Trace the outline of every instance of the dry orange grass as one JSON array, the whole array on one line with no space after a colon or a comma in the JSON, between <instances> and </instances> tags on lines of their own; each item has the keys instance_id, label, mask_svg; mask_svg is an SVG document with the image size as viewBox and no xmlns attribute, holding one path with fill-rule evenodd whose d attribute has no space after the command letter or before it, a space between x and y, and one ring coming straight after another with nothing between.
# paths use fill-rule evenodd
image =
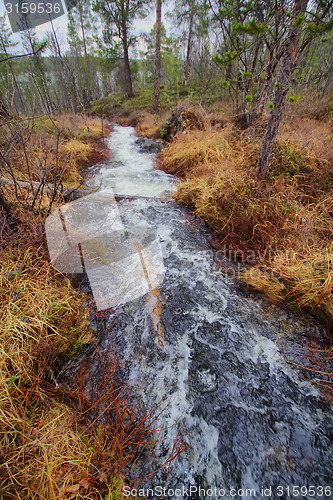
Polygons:
<instances>
[{"instance_id":1,"label":"dry orange grass","mask_svg":"<svg viewBox=\"0 0 333 500\"><path fill-rule=\"evenodd\" d=\"M168 173L182 177L186 177L189 172L191 175L200 175L206 171L211 172L217 168L223 171L227 169L230 162L235 164L235 158L233 152L233 147L228 138L231 132L230 126L219 132L209 131L192 131L178 135L175 140L164 149L161 154L161 168Z\"/></svg>"},{"instance_id":2,"label":"dry orange grass","mask_svg":"<svg viewBox=\"0 0 333 500\"><path fill-rule=\"evenodd\" d=\"M89 360L84 367L87 373L79 373L69 386L57 384L53 373L58 367L53 362L55 355L67 349L69 357L88 342L94 342L88 319L88 308L82 305L88 298L75 291L68 280L54 270L48 260L38 229L39 222L31 217L17 231L13 245L0 239L1 262L0 268L0 451L2 459L0 465L0 490L4 499L55 500L66 498L101 500L107 498L123 499L124 469L128 470L137 459L141 450L153 448L154 442L151 438L154 415L140 413L130 400L129 392L114 376L118 367L117 360L107 367L103 381L96 381L99 390L97 394L87 395L86 382L91 376L89 372Z\"/></svg>"},{"instance_id":3,"label":"dry orange grass","mask_svg":"<svg viewBox=\"0 0 333 500\"><path fill-rule=\"evenodd\" d=\"M102 137L108 129L108 125L105 121L103 122L100 118L92 117L80 114L67 113L63 113L60 115L55 115L53 120L59 130L63 130L63 136L68 139L76 139L83 142L97 139ZM49 125L51 132L53 126Z\"/></svg>"}]
</instances>

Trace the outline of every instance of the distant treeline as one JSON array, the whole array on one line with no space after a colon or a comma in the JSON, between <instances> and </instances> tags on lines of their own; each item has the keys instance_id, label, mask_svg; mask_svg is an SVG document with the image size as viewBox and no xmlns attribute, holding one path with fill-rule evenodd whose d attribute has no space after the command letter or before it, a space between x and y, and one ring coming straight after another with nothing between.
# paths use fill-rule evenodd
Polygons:
<instances>
[{"instance_id":1,"label":"distant treeline","mask_svg":"<svg viewBox=\"0 0 333 500\"><path fill-rule=\"evenodd\" d=\"M135 21L146 16L154 7L154 2L141 0L113 0L105 1L78 0L68 15L67 45L59 37L52 25L44 40L38 40L34 28L21 32L23 50L19 51L11 41L10 31L6 26L4 15L0 20L0 95L3 113L31 114L64 109L76 112L86 110L90 103L111 93L120 91L130 97L139 89L153 88L157 49L161 56L160 78L156 82L164 89L181 89L190 100L192 96L203 104L227 99L233 103L233 109L241 126L247 126L260 116L265 108L274 107L274 94L281 83L279 72L286 64L286 51L290 51L293 66L285 97L293 103L309 92L322 95L328 91L333 80L332 1L317 0L313 2L301 0L290 1L272 0L258 2L237 0L177 0L170 12L163 12L149 34L133 35ZM171 34L167 34L163 24L166 15L172 27Z\"/></svg>"}]
</instances>

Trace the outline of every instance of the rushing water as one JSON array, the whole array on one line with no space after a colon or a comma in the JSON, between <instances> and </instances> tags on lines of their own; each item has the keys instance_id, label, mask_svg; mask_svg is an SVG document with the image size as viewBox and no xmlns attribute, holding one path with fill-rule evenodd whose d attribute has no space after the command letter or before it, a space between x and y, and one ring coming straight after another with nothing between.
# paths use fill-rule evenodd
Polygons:
<instances>
[{"instance_id":1,"label":"rushing water","mask_svg":"<svg viewBox=\"0 0 333 500\"><path fill-rule=\"evenodd\" d=\"M295 315L284 311L238 290L232 280L224 277L216 267L205 228L196 218L174 202L156 199L121 200L118 205L123 224L129 228L152 228L157 234L162 248L165 271L163 284L156 290L123 305L107 314L106 326L101 333L98 352L91 357L90 380L97 379L116 349L121 359L122 375L148 408L165 407L156 424L164 432L154 458L146 466L146 472L164 462L170 452L180 428L190 448L174 464L169 475L162 471L156 476L153 486L162 485L167 488L165 497L171 498L332 498L329 488L322 491L319 487L332 486L332 412L314 385L305 378L305 373L288 365L282 352L296 352L298 340L310 330L316 335L316 328ZM164 196L175 189L175 179L153 168L153 155L140 154L133 129L116 126L109 139L109 146L113 154L111 163L95 167L90 184L101 189L113 187L114 193L155 197ZM303 487L302 495L292 494L292 486ZM158 498L159 490L155 491L154 498Z\"/></svg>"},{"instance_id":2,"label":"rushing water","mask_svg":"<svg viewBox=\"0 0 333 500\"><path fill-rule=\"evenodd\" d=\"M112 153L112 158L110 162L98 166L91 170L92 176L87 183L88 187L104 189L112 188L115 193L119 194L152 197L159 197L167 195L171 193L175 190L175 182L176 178L168 175L162 171L154 169L154 155L140 153L138 146L135 142L137 138L132 127L125 127L115 126L114 131L108 140L108 145Z\"/></svg>"}]
</instances>

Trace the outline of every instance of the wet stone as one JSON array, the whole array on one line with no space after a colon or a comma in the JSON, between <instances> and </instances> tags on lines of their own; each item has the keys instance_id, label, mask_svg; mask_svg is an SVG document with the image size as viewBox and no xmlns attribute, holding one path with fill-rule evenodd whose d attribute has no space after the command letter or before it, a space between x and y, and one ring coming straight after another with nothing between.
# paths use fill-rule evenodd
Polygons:
<instances>
[{"instance_id":1,"label":"wet stone","mask_svg":"<svg viewBox=\"0 0 333 500\"><path fill-rule=\"evenodd\" d=\"M134 142L139 146L139 151L142 153L153 153L155 154L161 151L163 147L163 143L154 141L148 138L140 137Z\"/></svg>"}]
</instances>

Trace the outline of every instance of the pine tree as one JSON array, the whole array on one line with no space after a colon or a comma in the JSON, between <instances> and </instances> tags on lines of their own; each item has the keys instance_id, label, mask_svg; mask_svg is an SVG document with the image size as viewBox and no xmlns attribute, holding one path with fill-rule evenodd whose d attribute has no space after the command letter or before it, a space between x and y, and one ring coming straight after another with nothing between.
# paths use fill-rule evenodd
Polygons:
<instances>
[{"instance_id":1,"label":"pine tree","mask_svg":"<svg viewBox=\"0 0 333 500\"><path fill-rule=\"evenodd\" d=\"M134 95L132 82L132 78L129 55L129 47L135 43L135 37L131 35L130 30L134 19L145 15L148 6L150 2L149 0L96 0L93 4L94 11L99 13L105 25L105 29L108 35L110 41L113 37L117 37L121 40L123 52L125 92L129 98Z\"/></svg>"},{"instance_id":2,"label":"pine tree","mask_svg":"<svg viewBox=\"0 0 333 500\"><path fill-rule=\"evenodd\" d=\"M331 13L333 2L320 1L311 4L308 0L294 0L293 10L288 32L282 48L282 55L275 83L275 92L271 107L271 110L261 148L257 167L258 175L263 178L267 173L275 141L282 118L284 108L287 94L290 88L292 76L294 72L298 58L307 45L316 37L333 30L333 17ZM307 12L307 7L310 3L310 12Z\"/></svg>"},{"instance_id":3,"label":"pine tree","mask_svg":"<svg viewBox=\"0 0 333 500\"><path fill-rule=\"evenodd\" d=\"M153 105L152 109L156 114L158 112L159 104L160 84L161 72L161 36L162 14L162 4L161 0L156 0L156 34L155 57L154 85L153 98Z\"/></svg>"}]
</instances>

